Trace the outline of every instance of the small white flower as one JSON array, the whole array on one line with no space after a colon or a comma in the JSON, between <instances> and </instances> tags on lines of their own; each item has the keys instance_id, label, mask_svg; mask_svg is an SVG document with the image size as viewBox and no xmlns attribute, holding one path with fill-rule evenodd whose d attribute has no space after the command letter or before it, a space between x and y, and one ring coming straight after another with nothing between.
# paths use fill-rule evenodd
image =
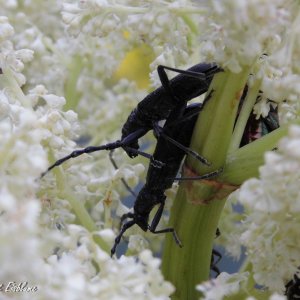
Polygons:
<instances>
[{"instance_id":1,"label":"small white flower","mask_svg":"<svg viewBox=\"0 0 300 300\"><path fill-rule=\"evenodd\" d=\"M52 94L46 94L48 95L44 95L43 97L47 103L51 108L59 108L63 106L66 102L65 98L64 97L60 97Z\"/></svg>"},{"instance_id":2,"label":"small white flower","mask_svg":"<svg viewBox=\"0 0 300 300\"><path fill-rule=\"evenodd\" d=\"M129 249L138 253L142 252L142 250L144 250L148 247L148 243L141 235L135 234L137 235L133 234L129 236L128 250Z\"/></svg>"},{"instance_id":3,"label":"small white flower","mask_svg":"<svg viewBox=\"0 0 300 300\"><path fill-rule=\"evenodd\" d=\"M145 168L144 165L140 164L135 164L137 165L121 165L118 171L116 171L115 176L115 178L124 178L127 183L131 186L134 186L138 184L140 175L144 172Z\"/></svg>"},{"instance_id":4,"label":"small white flower","mask_svg":"<svg viewBox=\"0 0 300 300\"><path fill-rule=\"evenodd\" d=\"M1 210L6 211L12 211L16 209L17 204L16 200L11 194L8 190L7 187L2 187L0 191L0 204Z\"/></svg>"},{"instance_id":5,"label":"small white flower","mask_svg":"<svg viewBox=\"0 0 300 300\"><path fill-rule=\"evenodd\" d=\"M241 285L247 281L249 274L246 272L241 274L239 273L233 274L229 274L223 271L217 278L210 281L208 281L196 286L196 289L204 294L203 300L222 300L225 296L229 297L230 295L234 295L241 290Z\"/></svg>"},{"instance_id":6,"label":"small white flower","mask_svg":"<svg viewBox=\"0 0 300 300\"><path fill-rule=\"evenodd\" d=\"M94 233L102 237L108 244L113 244L115 238L115 234L114 234L113 230L109 229L102 229L102 230L96 233Z\"/></svg>"},{"instance_id":7,"label":"small white flower","mask_svg":"<svg viewBox=\"0 0 300 300\"><path fill-rule=\"evenodd\" d=\"M286 300L286 296L281 295L274 293L276 294L271 295L269 299L270 300Z\"/></svg>"},{"instance_id":8,"label":"small white flower","mask_svg":"<svg viewBox=\"0 0 300 300\"><path fill-rule=\"evenodd\" d=\"M14 30L12 26L8 23L8 18L4 16L0 16L0 42L4 41L6 39L14 34Z\"/></svg>"},{"instance_id":9,"label":"small white flower","mask_svg":"<svg viewBox=\"0 0 300 300\"><path fill-rule=\"evenodd\" d=\"M34 51L33 51L29 49L23 49L15 51L16 57L21 60L21 61L26 63L29 62L33 59Z\"/></svg>"}]
</instances>

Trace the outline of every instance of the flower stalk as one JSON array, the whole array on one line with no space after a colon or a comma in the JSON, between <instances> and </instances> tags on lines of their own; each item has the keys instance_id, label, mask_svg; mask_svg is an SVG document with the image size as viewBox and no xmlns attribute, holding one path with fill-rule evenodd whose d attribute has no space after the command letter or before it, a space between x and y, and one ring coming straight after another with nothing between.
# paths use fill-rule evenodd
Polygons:
<instances>
[{"instance_id":1,"label":"flower stalk","mask_svg":"<svg viewBox=\"0 0 300 300\"><path fill-rule=\"evenodd\" d=\"M97 231L97 227L87 210L82 202L78 200L66 183L63 175L60 169L58 167L52 171L54 172L59 192L58 196L62 199L66 199L69 203L77 219L79 224L85 228L88 232L93 233ZM101 236L94 234L93 237L94 242L105 252L110 253L110 249L109 245L105 242ZM53 161L53 156L50 152L51 161Z\"/></svg>"}]
</instances>

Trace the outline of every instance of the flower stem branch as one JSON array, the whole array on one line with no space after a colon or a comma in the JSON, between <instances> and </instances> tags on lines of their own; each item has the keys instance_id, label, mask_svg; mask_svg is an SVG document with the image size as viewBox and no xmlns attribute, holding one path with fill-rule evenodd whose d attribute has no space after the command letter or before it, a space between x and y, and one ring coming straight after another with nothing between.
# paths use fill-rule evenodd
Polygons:
<instances>
[{"instance_id":1,"label":"flower stem branch","mask_svg":"<svg viewBox=\"0 0 300 300\"><path fill-rule=\"evenodd\" d=\"M261 86L261 81L257 80L252 87L248 87L248 91L240 112L234 130L229 148L229 152L231 152L238 149L246 126L247 122L252 111L258 95L260 86Z\"/></svg>"},{"instance_id":2,"label":"flower stem branch","mask_svg":"<svg viewBox=\"0 0 300 300\"><path fill-rule=\"evenodd\" d=\"M83 203L79 201L69 188L66 187L68 186L65 182L64 178L60 169L56 167L53 171L55 175L58 188L59 192L59 197L68 201L81 225L85 228L92 233L97 231L97 227L95 223L86 209ZM110 249L108 244L98 235L93 234L93 238L95 242L99 247L108 253L110 253ZM51 157L53 157L50 152ZM52 161L53 159L49 160Z\"/></svg>"}]
</instances>

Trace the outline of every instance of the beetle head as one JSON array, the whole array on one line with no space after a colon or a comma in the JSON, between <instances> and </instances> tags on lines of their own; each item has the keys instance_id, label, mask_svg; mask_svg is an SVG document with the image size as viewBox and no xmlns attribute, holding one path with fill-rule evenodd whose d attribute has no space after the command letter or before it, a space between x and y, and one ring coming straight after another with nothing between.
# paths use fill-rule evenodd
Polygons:
<instances>
[{"instance_id":1,"label":"beetle head","mask_svg":"<svg viewBox=\"0 0 300 300\"><path fill-rule=\"evenodd\" d=\"M147 231L149 227L148 223L149 215L142 215L137 213L137 214L134 215L134 220L137 225L144 231L146 232Z\"/></svg>"}]
</instances>

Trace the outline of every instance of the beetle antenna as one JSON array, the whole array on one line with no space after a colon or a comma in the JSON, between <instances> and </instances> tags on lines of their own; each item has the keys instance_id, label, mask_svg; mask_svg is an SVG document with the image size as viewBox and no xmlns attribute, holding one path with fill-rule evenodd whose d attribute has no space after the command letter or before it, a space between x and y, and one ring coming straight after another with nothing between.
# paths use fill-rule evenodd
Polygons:
<instances>
[{"instance_id":1,"label":"beetle antenna","mask_svg":"<svg viewBox=\"0 0 300 300\"><path fill-rule=\"evenodd\" d=\"M86 153L86 154L98 151L105 150L111 150L123 146L122 142L121 141L117 141L115 142L100 146L90 146L83 149L73 151L68 155L58 160L53 164L44 172L41 174L41 178L45 176L46 174L54 168L62 164L66 161L72 158L74 158Z\"/></svg>"}]
</instances>

